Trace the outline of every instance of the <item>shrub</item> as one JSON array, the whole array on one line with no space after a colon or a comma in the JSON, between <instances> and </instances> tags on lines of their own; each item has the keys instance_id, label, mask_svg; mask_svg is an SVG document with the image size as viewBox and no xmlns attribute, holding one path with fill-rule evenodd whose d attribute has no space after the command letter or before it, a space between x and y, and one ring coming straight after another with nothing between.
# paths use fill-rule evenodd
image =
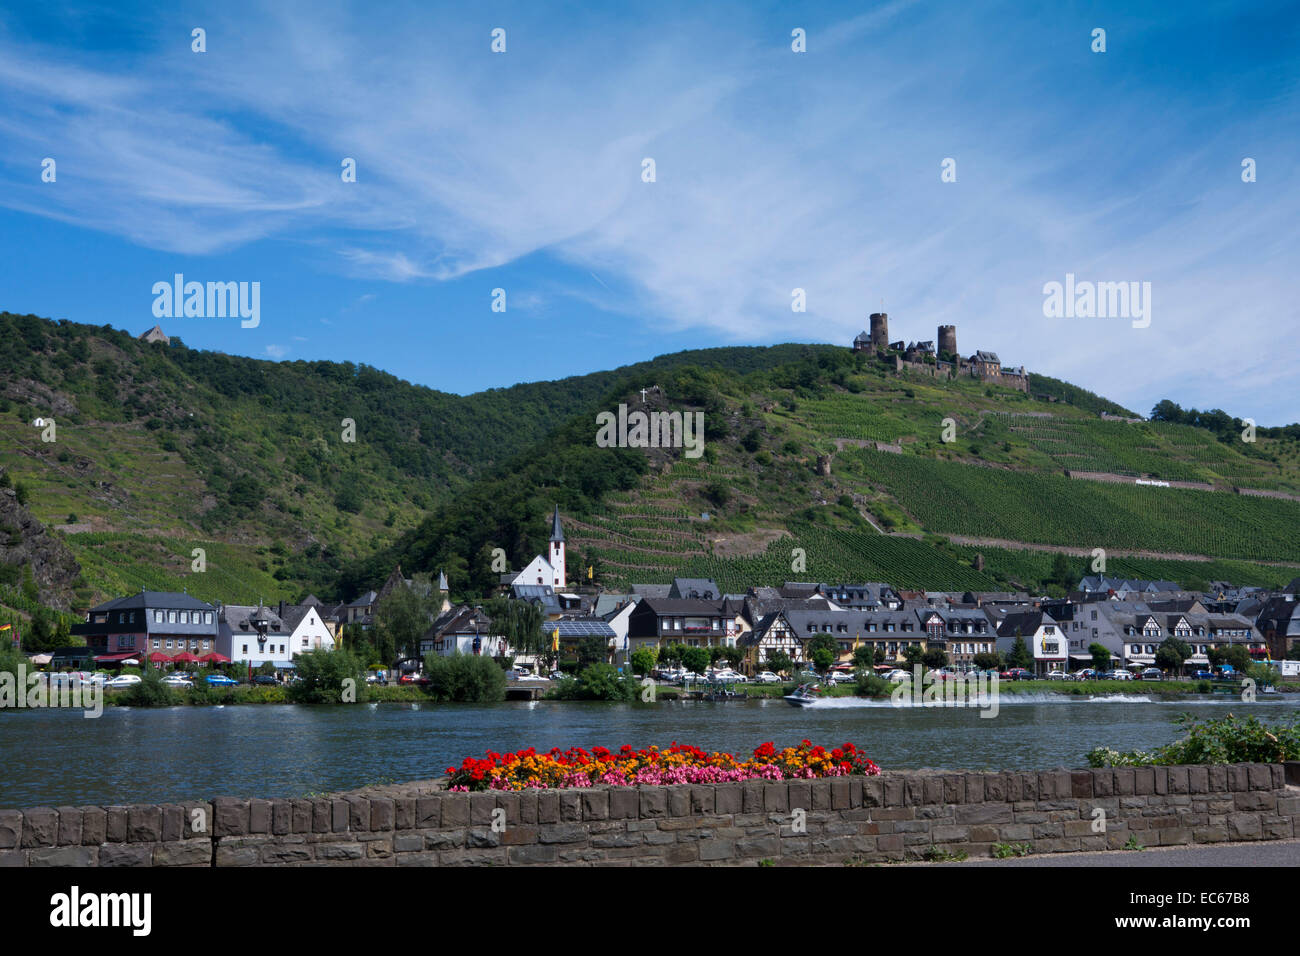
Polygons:
<instances>
[{"instance_id":1,"label":"shrub","mask_svg":"<svg viewBox=\"0 0 1300 956\"><path fill-rule=\"evenodd\" d=\"M346 696L357 702L366 700L367 692L362 664L349 649L313 650L298 655L295 660L299 681L289 685L287 695L290 700L299 703L345 703L345 691L352 691Z\"/></svg>"},{"instance_id":2,"label":"shrub","mask_svg":"<svg viewBox=\"0 0 1300 956\"><path fill-rule=\"evenodd\" d=\"M149 667L142 676L141 682L125 690L118 699L119 703L126 706L151 707L161 707L172 706L177 703L176 695L170 687L162 683L161 673Z\"/></svg>"},{"instance_id":3,"label":"shrub","mask_svg":"<svg viewBox=\"0 0 1300 956\"><path fill-rule=\"evenodd\" d=\"M655 667L658 655L657 649L652 647L640 647L632 652L630 661L632 671L641 676L649 674Z\"/></svg>"},{"instance_id":4,"label":"shrub","mask_svg":"<svg viewBox=\"0 0 1300 956\"><path fill-rule=\"evenodd\" d=\"M569 678L563 679L552 694L557 699L597 700L612 701L627 701L635 698L638 687L637 681L622 679L615 668L608 664L598 663L585 668L577 679Z\"/></svg>"},{"instance_id":5,"label":"shrub","mask_svg":"<svg viewBox=\"0 0 1300 956\"><path fill-rule=\"evenodd\" d=\"M1107 748L1096 748L1087 754L1090 767L1120 766L1281 762L1300 759L1300 714L1286 723L1267 725L1257 718L1231 715L1221 718L1203 719L1190 714L1180 714L1174 721L1186 731L1186 737L1152 752L1132 751L1122 752Z\"/></svg>"},{"instance_id":6,"label":"shrub","mask_svg":"<svg viewBox=\"0 0 1300 956\"><path fill-rule=\"evenodd\" d=\"M429 682L427 691L438 700L474 703L489 703L504 700L506 687L506 676L501 667L490 657L456 654L445 656L431 653L425 657L425 675Z\"/></svg>"}]
</instances>

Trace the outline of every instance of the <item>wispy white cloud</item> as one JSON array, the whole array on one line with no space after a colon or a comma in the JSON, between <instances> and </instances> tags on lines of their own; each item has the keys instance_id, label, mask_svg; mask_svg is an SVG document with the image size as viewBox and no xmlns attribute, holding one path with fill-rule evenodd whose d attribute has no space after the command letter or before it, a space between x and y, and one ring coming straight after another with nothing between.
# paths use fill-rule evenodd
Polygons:
<instances>
[{"instance_id":1,"label":"wispy white cloud","mask_svg":"<svg viewBox=\"0 0 1300 956\"><path fill-rule=\"evenodd\" d=\"M1122 48L1161 28L1148 21L1113 34L1109 59L1079 57L1091 25L1054 11L1017 14L982 5L936 9L901 0L837 17L812 8L775 20L735 7L644 24L597 15L581 22L520 10L509 16L510 53L491 55L483 22L407 6L377 25L356 7L291 7L210 15L210 52L199 58L170 38L150 61L123 64L0 43L0 166L7 181L0 203L182 253L214 252L275 235L306 238L343 274L393 283L439 283L542 253L596 280L545 291L666 329L702 329L736 342L806 339L846 342L884 302L898 338L933 339L937 323L956 323L962 349L995 348L1010 362L1081 382L1140 409L1155 394L1205 395L1243 415L1257 404L1289 419L1300 416L1280 387L1291 362L1258 363L1296 323L1293 235L1299 187L1283 168L1285 118L1296 118L1294 85L1247 111L1231 100L1134 81ZM1045 320L1041 286L1069 272L1101 280L1151 280L1156 304L1151 329L1134 330L1114 320ZM1255 185L1240 184L1235 165L1246 150L1275 158ZM58 187L38 183L31 156L59 157ZM808 30L808 54L789 52L790 27ZM1100 100L1076 91L1117 70ZM940 183L940 160L957 159L957 183ZM358 182L340 182L342 157L357 159ZM808 313L791 313L791 289L806 290ZM1233 348L1205 349L1220 336L1230 316ZM655 158L657 182L641 182L641 160ZM1225 8L1198 10L1209 30Z\"/></svg>"}]
</instances>

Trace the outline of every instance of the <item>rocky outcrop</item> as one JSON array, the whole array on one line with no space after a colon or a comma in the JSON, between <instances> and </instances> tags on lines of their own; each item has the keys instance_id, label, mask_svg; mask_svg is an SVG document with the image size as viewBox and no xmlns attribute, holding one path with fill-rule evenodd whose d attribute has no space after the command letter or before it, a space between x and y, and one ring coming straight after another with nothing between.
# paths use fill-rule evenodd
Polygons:
<instances>
[{"instance_id":1,"label":"rocky outcrop","mask_svg":"<svg viewBox=\"0 0 1300 956\"><path fill-rule=\"evenodd\" d=\"M42 605L68 611L71 607L72 585L82 570L69 548L19 503L14 488L1 488L0 493L0 565L16 566L21 570L30 568Z\"/></svg>"}]
</instances>

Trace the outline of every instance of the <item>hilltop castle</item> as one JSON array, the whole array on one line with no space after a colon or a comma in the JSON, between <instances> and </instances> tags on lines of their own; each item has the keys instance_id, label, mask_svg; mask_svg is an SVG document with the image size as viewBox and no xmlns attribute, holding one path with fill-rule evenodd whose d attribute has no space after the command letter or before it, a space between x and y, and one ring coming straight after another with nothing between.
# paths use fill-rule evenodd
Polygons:
<instances>
[{"instance_id":1,"label":"hilltop castle","mask_svg":"<svg viewBox=\"0 0 1300 956\"><path fill-rule=\"evenodd\" d=\"M979 350L966 359L957 352L956 326L941 324L938 328L938 351L931 340L906 343L902 340L889 342L887 313L875 313L870 315L870 334L865 329L854 340L852 348L856 352L874 352L886 361L892 360L896 371L910 369L939 378L952 379L963 376L1028 393L1028 375L1023 367L1004 367L996 353Z\"/></svg>"}]
</instances>

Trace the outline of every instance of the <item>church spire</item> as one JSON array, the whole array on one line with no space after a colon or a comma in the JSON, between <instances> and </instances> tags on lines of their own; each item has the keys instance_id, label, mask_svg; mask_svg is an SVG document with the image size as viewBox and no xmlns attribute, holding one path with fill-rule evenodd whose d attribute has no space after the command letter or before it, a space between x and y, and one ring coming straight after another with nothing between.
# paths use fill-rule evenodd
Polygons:
<instances>
[{"instance_id":1,"label":"church spire","mask_svg":"<svg viewBox=\"0 0 1300 956\"><path fill-rule=\"evenodd\" d=\"M562 542L565 540L562 528L557 504L555 507L553 519L553 527L550 540L552 542Z\"/></svg>"}]
</instances>

